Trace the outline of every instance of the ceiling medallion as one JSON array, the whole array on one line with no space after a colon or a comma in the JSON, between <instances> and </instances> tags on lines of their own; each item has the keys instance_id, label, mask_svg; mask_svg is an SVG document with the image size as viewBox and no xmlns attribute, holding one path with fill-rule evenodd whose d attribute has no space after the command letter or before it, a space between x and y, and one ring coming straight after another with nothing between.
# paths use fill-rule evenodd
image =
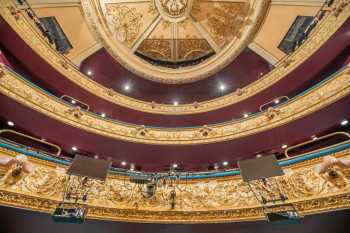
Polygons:
<instances>
[{"instance_id":1,"label":"ceiling medallion","mask_svg":"<svg viewBox=\"0 0 350 233\"><path fill-rule=\"evenodd\" d=\"M187 83L196 81L212 75L228 64L244 50L254 37L266 13L270 0L248 0L244 1L230 0L221 1L207 0L82 0L82 6L90 28L108 51L116 60L132 72L144 78L163 83Z\"/></svg>"},{"instance_id":2,"label":"ceiling medallion","mask_svg":"<svg viewBox=\"0 0 350 233\"><path fill-rule=\"evenodd\" d=\"M188 18L191 11L192 7L193 0L155 0L155 4L160 15L161 15L163 19L173 23L178 22L185 21L187 17Z\"/></svg>"}]
</instances>

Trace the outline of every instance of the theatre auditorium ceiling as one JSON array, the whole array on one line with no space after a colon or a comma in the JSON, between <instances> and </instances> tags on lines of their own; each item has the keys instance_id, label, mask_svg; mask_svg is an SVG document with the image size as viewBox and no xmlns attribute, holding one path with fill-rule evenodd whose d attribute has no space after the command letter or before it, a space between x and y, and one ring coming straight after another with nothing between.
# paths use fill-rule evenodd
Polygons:
<instances>
[{"instance_id":1,"label":"theatre auditorium ceiling","mask_svg":"<svg viewBox=\"0 0 350 233\"><path fill-rule=\"evenodd\" d=\"M168 83L184 83L193 82L206 77L215 73L231 62L252 41L264 18L269 5L269 1L254 0L250 1L213 1L181 0L121 1L88 1L82 1L82 6L88 22L96 35L112 55L129 70L145 78L159 82Z\"/></svg>"},{"instance_id":2,"label":"theatre auditorium ceiling","mask_svg":"<svg viewBox=\"0 0 350 233\"><path fill-rule=\"evenodd\" d=\"M267 232L344 233L349 228L350 184L350 1L346 0L0 0L0 216L0 233L46 233L52 228L52 232L110 232L114 231L137 232L233 232L244 233ZM275 228L274 223L293 224L286 228ZM135 223L151 223L142 226Z\"/></svg>"}]
</instances>

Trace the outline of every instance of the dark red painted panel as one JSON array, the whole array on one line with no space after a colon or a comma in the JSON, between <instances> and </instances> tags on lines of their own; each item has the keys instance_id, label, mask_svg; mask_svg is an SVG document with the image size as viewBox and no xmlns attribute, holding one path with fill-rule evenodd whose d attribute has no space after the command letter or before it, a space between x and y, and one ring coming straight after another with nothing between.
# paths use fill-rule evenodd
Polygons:
<instances>
[{"instance_id":1,"label":"dark red painted panel","mask_svg":"<svg viewBox=\"0 0 350 233\"><path fill-rule=\"evenodd\" d=\"M235 140L211 144L187 146L170 146L148 145L125 142L89 133L61 123L14 102L6 96L0 95L0 116L6 119L13 121L22 128L38 136L61 145L67 150L74 146L93 153L105 158L112 157L114 161L120 162L124 160L142 165L144 170L161 170L162 166L176 163L185 165L186 170L205 170L209 164L225 161L228 161L235 166L237 160L253 156L256 152L273 149L280 149L282 144L293 144L300 141L307 140L313 135L317 135L335 125L339 124L341 120L350 116L350 96L347 97L313 114L278 128Z\"/></svg>"},{"instance_id":2,"label":"dark red painted panel","mask_svg":"<svg viewBox=\"0 0 350 233\"><path fill-rule=\"evenodd\" d=\"M178 116L153 114L146 113L129 109L112 104L78 87L66 79L37 55L18 37L4 21L0 21L0 42L10 50L17 58L21 60L28 70L44 81L48 88L55 92L68 94L89 104L95 112L103 112L112 118L131 123L148 125L169 126L180 126L201 125L225 121L235 118L241 117L244 113L248 113L256 111L260 105L267 102L276 97L288 94L303 87L307 81L314 78L320 71L343 51L350 43L350 34L348 33L350 26L350 18L325 45L303 64L279 82L266 90L252 97L231 106L205 113L190 115L182 115Z\"/></svg>"},{"instance_id":3,"label":"dark red painted panel","mask_svg":"<svg viewBox=\"0 0 350 233\"><path fill-rule=\"evenodd\" d=\"M190 103L213 99L218 97L226 93L234 91L238 87L246 86L259 78L261 73L267 73L269 70L269 64L262 58L249 49L244 51L230 64L221 71L211 77L193 83L180 85L172 84L163 84L147 80L135 75L127 70L111 57L107 51L103 48L83 61L81 65L81 71L85 73L89 70L93 71L92 79L105 86L111 88L119 92L135 98L147 101L155 101L158 103L167 103L172 104L175 99L181 103ZM132 91L126 92L122 89L126 82L132 86ZM218 87L223 82L228 88L224 91L220 91Z\"/></svg>"}]
</instances>

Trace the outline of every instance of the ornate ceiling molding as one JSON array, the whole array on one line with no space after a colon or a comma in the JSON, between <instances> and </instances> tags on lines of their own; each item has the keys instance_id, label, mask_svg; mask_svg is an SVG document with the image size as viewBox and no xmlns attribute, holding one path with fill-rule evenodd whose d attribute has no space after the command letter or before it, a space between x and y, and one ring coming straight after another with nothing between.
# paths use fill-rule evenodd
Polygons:
<instances>
[{"instance_id":1,"label":"ornate ceiling molding","mask_svg":"<svg viewBox=\"0 0 350 233\"><path fill-rule=\"evenodd\" d=\"M177 197L175 209L171 210L166 195L166 190L161 187L157 190L157 194L152 198L145 198L138 192L130 195L132 184L121 177L109 173L107 180L103 183L94 181L87 203L88 211L87 218L135 222L170 223L194 223L227 222L257 220L263 219L263 213L253 194L239 176L234 176L221 180L204 180L186 183L181 183L176 186ZM350 169L335 168L339 176L335 180L326 175L321 175L315 172L314 167L323 160L318 158L283 168L287 174L278 178L283 184L282 190L289 198L289 203L293 203L302 215L313 214L342 209L350 208ZM0 174L0 204L13 207L23 208L36 211L51 213L60 201L66 179L64 166L41 160L30 158L35 167L33 172L23 176L13 184L8 184L4 175L12 172L11 168L3 169L4 173ZM349 150L345 150L331 155L337 158L350 159ZM0 149L0 156L16 155L13 151Z\"/></svg>"},{"instance_id":2,"label":"ornate ceiling molding","mask_svg":"<svg viewBox=\"0 0 350 233\"><path fill-rule=\"evenodd\" d=\"M349 66L307 92L276 108L270 108L266 111L241 120L225 122L220 124L206 125L201 127L171 128L146 127L141 125L134 125L108 119L90 113L68 104L53 96L35 87L8 69L3 66L2 71L3 75L0 79L0 92L17 102L24 105L49 117L82 130L96 134L116 139L139 143L163 145L188 145L212 143L223 141L231 140L269 130L289 123L312 113L327 106L344 97L350 93L349 70Z\"/></svg>"},{"instance_id":3,"label":"ornate ceiling molding","mask_svg":"<svg viewBox=\"0 0 350 233\"><path fill-rule=\"evenodd\" d=\"M240 54L254 38L267 12L270 0L248 0L240 3L235 0L222 2L218 1L184 0L170 1L150 0L150 2L101 0L82 0L82 5L87 21L96 37L116 60L130 71L144 78L158 82L172 84L190 83L207 77L214 74L224 67ZM176 61L182 61L188 59L180 55L182 49L186 54L193 50L198 55L201 50L203 55L215 51L214 55L198 64L174 69L151 64L133 53L138 52L155 60ZM157 19L146 29L141 29L148 23L147 19L151 15ZM135 24L138 15L144 24ZM148 43L156 39L158 40L155 47ZM163 49L172 50L168 57ZM149 5L150 10L144 11L144 4ZM120 28L123 23L127 25L126 29ZM192 43L189 39L196 40L196 46ZM201 47L197 47L202 41L206 42ZM126 10L131 13L126 16ZM166 32L171 26L172 29ZM164 26L169 23L169 27ZM159 31L155 27L160 27ZM165 42L170 42L167 46ZM176 43L172 48L172 43Z\"/></svg>"},{"instance_id":4,"label":"ornate ceiling molding","mask_svg":"<svg viewBox=\"0 0 350 233\"><path fill-rule=\"evenodd\" d=\"M113 103L128 108L151 113L176 115L185 114L192 114L210 111L228 106L248 98L266 89L280 80L287 75L311 56L334 34L347 19L350 14L350 4L345 0L336 0L333 7L318 24L309 37L307 41L303 43L299 49L279 63L276 68L256 81L245 87L225 96L208 101L191 104L179 105L177 106L146 102L134 99L118 93L95 82L80 72L65 58L57 53L54 48L49 45L32 23L25 15L15 9L11 0L1 0L0 12L2 16L24 41L40 56L44 59L64 76L73 82L77 85L93 94Z\"/></svg>"}]
</instances>

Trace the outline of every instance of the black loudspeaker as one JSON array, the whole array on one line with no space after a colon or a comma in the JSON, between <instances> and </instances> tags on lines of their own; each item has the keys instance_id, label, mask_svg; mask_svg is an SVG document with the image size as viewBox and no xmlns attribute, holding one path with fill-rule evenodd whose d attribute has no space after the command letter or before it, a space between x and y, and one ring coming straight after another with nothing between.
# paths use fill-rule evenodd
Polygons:
<instances>
[{"instance_id":1,"label":"black loudspeaker","mask_svg":"<svg viewBox=\"0 0 350 233\"><path fill-rule=\"evenodd\" d=\"M108 170L110 169L111 163L111 162L106 160L96 159L84 156L77 154L74 158L72 163L67 172L68 174L73 175L81 176L104 181L106 179Z\"/></svg>"},{"instance_id":2,"label":"black loudspeaker","mask_svg":"<svg viewBox=\"0 0 350 233\"><path fill-rule=\"evenodd\" d=\"M266 156L259 158L238 161L238 165L241 171L241 175L244 181L246 182L272 177L284 175L283 171L279 165L275 155L268 155L270 156Z\"/></svg>"},{"instance_id":3,"label":"black loudspeaker","mask_svg":"<svg viewBox=\"0 0 350 233\"><path fill-rule=\"evenodd\" d=\"M86 212L85 208L71 208L65 209L61 207L57 207L59 208L56 208L54 214L53 212L52 219L56 222L77 223L83 223L85 218Z\"/></svg>"},{"instance_id":4,"label":"black loudspeaker","mask_svg":"<svg viewBox=\"0 0 350 233\"><path fill-rule=\"evenodd\" d=\"M282 211L278 212L268 213L266 215L268 222L276 224L288 224L299 223L301 218L300 217L296 211Z\"/></svg>"}]
</instances>

